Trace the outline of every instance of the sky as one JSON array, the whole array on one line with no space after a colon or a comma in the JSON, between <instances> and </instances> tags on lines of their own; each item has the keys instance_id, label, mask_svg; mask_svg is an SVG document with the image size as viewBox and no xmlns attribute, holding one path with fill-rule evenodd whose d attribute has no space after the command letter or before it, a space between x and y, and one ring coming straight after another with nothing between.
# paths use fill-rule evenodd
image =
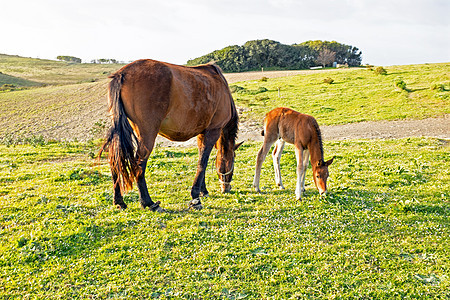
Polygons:
<instances>
[{"instance_id":1,"label":"sky","mask_svg":"<svg viewBox=\"0 0 450 300\"><path fill-rule=\"evenodd\" d=\"M233 0L70 0L0 0L0 26L3 30L0 42L0 53L38 58L53 59L60 55L80 57L86 63L93 59L110 58L126 62L144 58L149 58L183 65L189 60L231 45L241 45L250 40L269 39L290 45L311 40L336 41L340 43L357 47L362 51L363 64L384 66L429 63L450 62L450 0Z\"/></svg>"}]
</instances>

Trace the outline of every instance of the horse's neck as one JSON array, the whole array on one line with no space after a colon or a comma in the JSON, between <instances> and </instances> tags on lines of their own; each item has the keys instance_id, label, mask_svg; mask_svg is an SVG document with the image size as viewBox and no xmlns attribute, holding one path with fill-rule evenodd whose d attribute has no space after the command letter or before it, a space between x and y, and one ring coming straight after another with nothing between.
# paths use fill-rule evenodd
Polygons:
<instances>
[{"instance_id":1,"label":"horse's neck","mask_svg":"<svg viewBox=\"0 0 450 300\"><path fill-rule=\"evenodd\" d=\"M317 137L312 139L308 146L309 152L310 152L310 156L311 164L314 165L318 162L323 160L323 154L322 152L320 143Z\"/></svg>"}]
</instances>

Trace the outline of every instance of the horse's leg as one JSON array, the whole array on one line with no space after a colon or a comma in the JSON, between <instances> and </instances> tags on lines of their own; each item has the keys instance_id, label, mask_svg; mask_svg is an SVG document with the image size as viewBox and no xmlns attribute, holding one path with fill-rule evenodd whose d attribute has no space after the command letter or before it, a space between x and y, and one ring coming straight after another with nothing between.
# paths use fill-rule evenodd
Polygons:
<instances>
[{"instance_id":1,"label":"horse's leg","mask_svg":"<svg viewBox=\"0 0 450 300\"><path fill-rule=\"evenodd\" d=\"M266 132L263 144L261 148L258 153L257 158L255 170L255 174L253 184L254 189L255 187L256 192L260 192L259 184L262 165L271 147L278 137L275 135L271 135Z\"/></svg>"},{"instance_id":2,"label":"horse's leg","mask_svg":"<svg viewBox=\"0 0 450 300\"><path fill-rule=\"evenodd\" d=\"M149 194L145 178L145 175L146 167L148 159L145 159L140 162L141 171L140 175L137 178L137 183L139 194L139 201L141 205L141 207L145 209L147 207L149 207L152 211L163 212L164 212L164 209L159 206L160 202L161 201L153 202Z\"/></svg>"},{"instance_id":3,"label":"horse's leg","mask_svg":"<svg viewBox=\"0 0 450 300\"><path fill-rule=\"evenodd\" d=\"M208 197L209 195L209 193L206 187L205 177L204 175L201 181L200 192L199 196L204 197ZM205 139L203 134L197 136L197 144L199 152L199 159L200 160L201 152L204 145ZM201 162L199 160L199 165L200 163ZM209 156L208 154L208 158L209 160ZM205 169L206 170L206 166L205 165ZM206 172L205 170L205 174L206 174Z\"/></svg>"},{"instance_id":4,"label":"horse's leg","mask_svg":"<svg viewBox=\"0 0 450 300\"><path fill-rule=\"evenodd\" d=\"M191 195L192 199L189 204L189 207L199 210L203 208L200 201L200 192L204 195L208 193L206 189L205 179L205 175L210 154L212 150L220 135L220 129L215 129L206 131L202 134L197 137L197 140L199 152L199 157L197 171L193 184L191 191Z\"/></svg>"},{"instance_id":5,"label":"horse's leg","mask_svg":"<svg viewBox=\"0 0 450 300\"><path fill-rule=\"evenodd\" d=\"M139 201L143 209L149 207L153 211L164 212L164 209L160 207L160 201L153 202L149 194L146 182L145 176L148 159L154 147L154 145L157 134L156 126L151 130L145 131L143 135L145 139L141 141L142 145L138 150L139 155L141 158L140 164L141 172L136 179L139 193Z\"/></svg>"},{"instance_id":6,"label":"horse's leg","mask_svg":"<svg viewBox=\"0 0 450 300\"><path fill-rule=\"evenodd\" d=\"M120 209L126 209L127 207L128 206L124 203L122 194L120 188L120 186L117 181L118 179L118 175L115 171L111 169L112 175L113 184L114 188L114 194L113 205Z\"/></svg>"},{"instance_id":7,"label":"horse's leg","mask_svg":"<svg viewBox=\"0 0 450 300\"><path fill-rule=\"evenodd\" d=\"M301 200L302 190L302 183L303 169L303 147L300 145L295 145L295 151L297 163L297 170L296 168L297 174L297 181L295 193L296 197L297 200Z\"/></svg>"},{"instance_id":8,"label":"horse's leg","mask_svg":"<svg viewBox=\"0 0 450 300\"><path fill-rule=\"evenodd\" d=\"M283 149L285 145L285 144L284 140L280 139L276 142L276 144L272 154L274 170L275 172L275 180L276 184L281 188L279 189L284 189L284 187L282 183L280 167L280 161Z\"/></svg>"},{"instance_id":9,"label":"horse's leg","mask_svg":"<svg viewBox=\"0 0 450 300\"><path fill-rule=\"evenodd\" d=\"M307 149L306 148L303 152L303 170L301 180L302 192L305 192L305 182L306 172L308 167L309 161L309 150Z\"/></svg>"},{"instance_id":10,"label":"horse's leg","mask_svg":"<svg viewBox=\"0 0 450 300\"><path fill-rule=\"evenodd\" d=\"M205 177L207 176L203 176L203 180L201 186L200 196L204 197L208 197L209 195L209 193L206 187Z\"/></svg>"}]
</instances>

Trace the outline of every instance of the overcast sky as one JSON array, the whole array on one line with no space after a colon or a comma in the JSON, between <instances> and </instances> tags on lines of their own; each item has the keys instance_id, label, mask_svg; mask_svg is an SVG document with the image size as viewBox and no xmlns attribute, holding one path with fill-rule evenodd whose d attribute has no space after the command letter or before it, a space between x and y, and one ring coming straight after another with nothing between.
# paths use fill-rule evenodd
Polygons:
<instances>
[{"instance_id":1,"label":"overcast sky","mask_svg":"<svg viewBox=\"0 0 450 300\"><path fill-rule=\"evenodd\" d=\"M150 58L183 65L189 60L230 45L243 45L246 41L258 39L271 39L288 45L311 40L321 40L334 41L358 47L363 53L363 63L386 66L450 61L450 0L228 0L79 0L75 1L55 0L2 0L0 7L0 27L2 31L0 42L0 53L52 59L59 55L79 56L85 62L100 58L112 58L123 61L130 61L142 58Z\"/></svg>"}]
</instances>

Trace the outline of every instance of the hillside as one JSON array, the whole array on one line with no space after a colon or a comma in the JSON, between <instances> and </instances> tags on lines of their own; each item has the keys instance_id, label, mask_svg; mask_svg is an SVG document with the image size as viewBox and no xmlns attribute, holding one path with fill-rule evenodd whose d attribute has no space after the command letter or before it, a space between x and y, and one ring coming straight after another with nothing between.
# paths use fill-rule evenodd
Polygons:
<instances>
[{"instance_id":1,"label":"hillside","mask_svg":"<svg viewBox=\"0 0 450 300\"><path fill-rule=\"evenodd\" d=\"M96 81L106 78L111 73L123 66L119 64L76 64L60 61L47 60L0 54L0 72L4 75L8 75L41 84L50 85L63 85ZM37 84L31 84L27 85L19 84L22 86L34 86ZM0 86L2 85L1 78L0 79Z\"/></svg>"},{"instance_id":2,"label":"hillside","mask_svg":"<svg viewBox=\"0 0 450 300\"><path fill-rule=\"evenodd\" d=\"M259 131L264 114L270 109L279 106L288 106L300 111L314 115L321 125L330 125L383 120L421 119L443 116L449 113L450 63L434 64L387 67L387 75L375 75L373 71L365 69L352 69L303 71L258 72L235 74L225 74L233 89L240 88L233 96L238 106L241 117L241 132L246 130ZM107 75L118 69L122 65L98 65L86 64L70 65L69 63L22 58L0 55L0 73L35 82L44 83L49 86L9 92L0 92L0 139L15 140L41 136L47 139L66 140L86 140L100 137L108 123L106 100ZM400 90L395 87L394 83L400 77L406 84L406 90ZM323 79L329 77L335 79L333 84L323 84Z\"/></svg>"},{"instance_id":3,"label":"hillside","mask_svg":"<svg viewBox=\"0 0 450 300\"><path fill-rule=\"evenodd\" d=\"M8 85L8 86L21 88L26 87L32 87L41 86L44 84L17 77L0 73L0 90L4 85Z\"/></svg>"}]
</instances>

